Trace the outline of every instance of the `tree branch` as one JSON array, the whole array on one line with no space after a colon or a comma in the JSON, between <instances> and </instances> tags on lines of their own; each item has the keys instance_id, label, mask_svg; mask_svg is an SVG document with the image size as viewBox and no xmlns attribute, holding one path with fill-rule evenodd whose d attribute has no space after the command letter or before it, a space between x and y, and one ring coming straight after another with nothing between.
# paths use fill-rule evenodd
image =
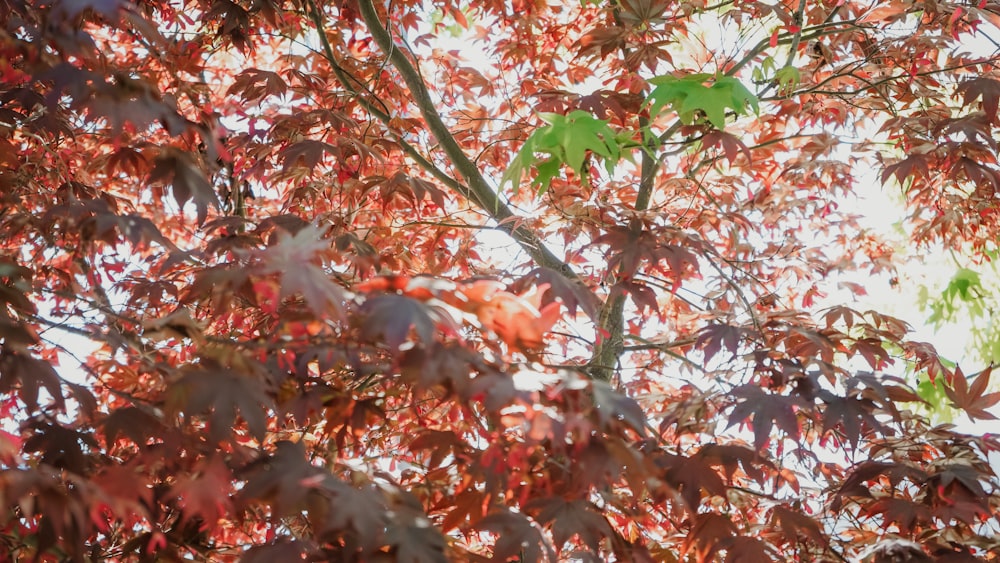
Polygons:
<instances>
[{"instance_id":1,"label":"tree branch","mask_svg":"<svg viewBox=\"0 0 1000 563\"><path fill-rule=\"evenodd\" d=\"M458 191L475 204L497 222L498 228L510 235L538 265L557 271L567 278L583 286L582 280L565 261L559 258L549 249L535 232L523 226L513 212L498 196L496 192L488 183L476 165L464 152L441 118L426 85L402 48L394 42L390 34L379 18L371 0L358 0L360 12L373 38L402 77L408 88L430 131L465 183ZM448 187L457 188L453 183L447 183Z\"/></svg>"},{"instance_id":2,"label":"tree branch","mask_svg":"<svg viewBox=\"0 0 1000 563\"><path fill-rule=\"evenodd\" d=\"M815 39L821 37L846 32L848 29L839 29L827 30L831 27L847 26L848 28L857 27L855 19L819 24L808 29L801 29L798 33L779 34L777 44L791 44L797 36L798 41ZM770 47L770 38L762 40L741 59L726 71L724 75L732 77L759 55Z\"/></svg>"},{"instance_id":3,"label":"tree branch","mask_svg":"<svg viewBox=\"0 0 1000 563\"><path fill-rule=\"evenodd\" d=\"M610 380L624 351L624 333L625 329L624 318L625 292L614 288L601 311L598 327L604 334L599 334L597 343L589 365L589 372L594 378L606 381ZM658 145L658 139L652 138L647 141L647 145L641 153L640 183L636 199L635 208L638 213L648 209L658 168L660 163L654 152ZM648 119L640 117L640 128L648 127ZM676 127L671 127L669 133L675 131ZM633 228L640 228L637 223Z\"/></svg>"}]
</instances>

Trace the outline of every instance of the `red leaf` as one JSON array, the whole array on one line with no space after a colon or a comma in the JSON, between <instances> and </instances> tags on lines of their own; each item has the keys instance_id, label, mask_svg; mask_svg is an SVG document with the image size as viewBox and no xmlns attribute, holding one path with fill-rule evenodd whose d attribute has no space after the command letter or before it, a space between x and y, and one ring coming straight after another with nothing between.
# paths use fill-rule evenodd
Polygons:
<instances>
[{"instance_id":1,"label":"red leaf","mask_svg":"<svg viewBox=\"0 0 1000 563\"><path fill-rule=\"evenodd\" d=\"M893 164L884 167L881 177L881 181L884 185L888 178L894 176L901 185L905 185L905 181L911 177L918 177L927 178L931 175L928 164L927 155L921 154L912 154Z\"/></svg>"},{"instance_id":2,"label":"red leaf","mask_svg":"<svg viewBox=\"0 0 1000 563\"><path fill-rule=\"evenodd\" d=\"M730 360L736 357L743 332L742 328L724 324L710 324L702 329L699 333L695 343L695 348L703 348L706 362L710 361L724 346L731 354Z\"/></svg>"},{"instance_id":3,"label":"red leaf","mask_svg":"<svg viewBox=\"0 0 1000 563\"><path fill-rule=\"evenodd\" d=\"M800 537L805 537L819 545L825 545L829 543L827 537L816 520L797 511L778 505L771 510L771 517L781 529L787 541L792 544L798 543Z\"/></svg>"},{"instance_id":4,"label":"red leaf","mask_svg":"<svg viewBox=\"0 0 1000 563\"><path fill-rule=\"evenodd\" d=\"M229 493L232 487L233 474L217 456L200 463L197 472L180 476L171 488L169 492L179 498L185 521L199 521L207 528L213 528L218 520L229 513L231 501Z\"/></svg>"},{"instance_id":5,"label":"red leaf","mask_svg":"<svg viewBox=\"0 0 1000 563\"><path fill-rule=\"evenodd\" d=\"M982 108L989 120L993 122L997 121L998 106L1000 108L1000 80L995 79L984 76L980 76L966 81L960 84L956 90L956 94L963 95L963 104L967 106L977 99L981 100Z\"/></svg>"},{"instance_id":6,"label":"red leaf","mask_svg":"<svg viewBox=\"0 0 1000 563\"><path fill-rule=\"evenodd\" d=\"M243 416L251 435L258 440L263 440L267 430L267 409L273 408L272 400L265 394L261 380L250 374L236 372L220 365L213 360L204 360L199 364L185 369L180 379L170 386L167 404L170 411L182 413L188 417L199 415L208 415L208 436L211 441L217 442L232 436L237 415Z\"/></svg>"},{"instance_id":7,"label":"red leaf","mask_svg":"<svg viewBox=\"0 0 1000 563\"><path fill-rule=\"evenodd\" d=\"M61 388L61 379L50 363L33 357L4 348L0 354L0 393L8 392L18 383L18 392L22 400L31 412L38 410L39 405L38 400L40 388L44 388L60 411L65 409L65 403Z\"/></svg>"},{"instance_id":8,"label":"red leaf","mask_svg":"<svg viewBox=\"0 0 1000 563\"><path fill-rule=\"evenodd\" d=\"M709 496L726 496L726 486L717 471L701 459L692 458L663 453L656 460L657 465L664 469L662 480L680 494L681 498L685 501L688 510L696 511L701 504L703 490Z\"/></svg>"},{"instance_id":9,"label":"red leaf","mask_svg":"<svg viewBox=\"0 0 1000 563\"><path fill-rule=\"evenodd\" d=\"M642 407L633 399L614 391L607 383L600 381L593 381L591 385L594 396L594 404L601 425L608 425L613 422L621 421L626 423L636 432L641 435L645 435L647 419Z\"/></svg>"},{"instance_id":10,"label":"red leaf","mask_svg":"<svg viewBox=\"0 0 1000 563\"><path fill-rule=\"evenodd\" d=\"M324 153L337 154L337 148L333 145L317 140L307 139L293 143L281 150L278 154L278 158L282 163L282 172L286 172L290 167L297 166L302 166L309 170L313 170L319 165L323 158Z\"/></svg>"},{"instance_id":11,"label":"red leaf","mask_svg":"<svg viewBox=\"0 0 1000 563\"><path fill-rule=\"evenodd\" d=\"M702 143L705 148L712 147L721 146L728 161L733 165L741 152L746 157L748 165L752 163L752 156L750 151L744 142L734 135L721 130L714 129L702 136Z\"/></svg>"},{"instance_id":12,"label":"red leaf","mask_svg":"<svg viewBox=\"0 0 1000 563\"><path fill-rule=\"evenodd\" d=\"M202 171L188 155L180 151L168 150L156 158L148 179L149 183L162 183L172 185L174 197L179 207L183 208L186 202L190 200L194 202L197 212L198 224L204 224L209 204L220 208L218 197L212 186Z\"/></svg>"},{"instance_id":13,"label":"red leaf","mask_svg":"<svg viewBox=\"0 0 1000 563\"><path fill-rule=\"evenodd\" d=\"M976 376L971 386L968 383L968 379L958 367L953 375L944 387L945 393L952 402L952 406L962 409L973 420L977 419L994 420L998 418L995 414L985 411L1000 402L1000 392L985 393L989 386L993 366L991 365Z\"/></svg>"},{"instance_id":14,"label":"red leaf","mask_svg":"<svg viewBox=\"0 0 1000 563\"><path fill-rule=\"evenodd\" d=\"M508 561L513 557L517 557L523 561L556 561L556 555L549 546L549 542L535 525L524 515L516 512L504 510L493 512L484 517L475 527L476 530L495 533L499 535L493 547L493 560L500 561Z\"/></svg>"},{"instance_id":15,"label":"red leaf","mask_svg":"<svg viewBox=\"0 0 1000 563\"><path fill-rule=\"evenodd\" d=\"M238 94L248 102L257 102L268 96L281 96L287 91L287 85L280 75L274 72L254 68L250 68L243 71L235 77L235 82L228 88L227 94Z\"/></svg>"},{"instance_id":16,"label":"red leaf","mask_svg":"<svg viewBox=\"0 0 1000 563\"><path fill-rule=\"evenodd\" d=\"M336 319L343 318L346 299L343 288L332 281L330 275L320 266L333 252L333 242L324 237L324 231L313 224L298 230L293 236L284 231L278 231L277 242L267 249L253 253L260 261L258 269L261 274L278 274L281 280L280 294L283 299L297 294L302 295L308 305L317 316L329 315Z\"/></svg>"},{"instance_id":17,"label":"red leaf","mask_svg":"<svg viewBox=\"0 0 1000 563\"><path fill-rule=\"evenodd\" d=\"M527 293L530 285L543 289L539 305L544 306L558 299L565 305L570 316L575 317L578 307L590 318L596 321L600 304L599 299L584 285L580 282L571 281L557 271L548 268L539 267L526 274L509 287L512 293L519 294Z\"/></svg>"},{"instance_id":18,"label":"red leaf","mask_svg":"<svg viewBox=\"0 0 1000 563\"><path fill-rule=\"evenodd\" d=\"M411 331L413 331L425 347L435 340L436 329L440 315L424 303L402 295L385 294L369 297L363 304L360 311L363 318L361 324L363 336L367 339L383 339L392 351L397 352L405 341L409 340Z\"/></svg>"},{"instance_id":19,"label":"red leaf","mask_svg":"<svg viewBox=\"0 0 1000 563\"><path fill-rule=\"evenodd\" d=\"M549 525L552 533L554 542L557 549L562 547L575 535L594 552L599 552L599 546L601 541L612 534L612 530L605 517L592 503L582 500L567 501L561 498L545 498L533 500L528 503L527 509L537 511L536 519L541 523Z\"/></svg>"},{"instance_id":20,"label":"red leaf","mask_svg":"<svg viewBox=\"0 0 1000 563\"><path fill-rule=\"evenodd\" d=\"M684 541L681 555L687 554L694 550L695 560L699 562L711 561L713 557L719 550L723 542L731 538L737 533L737 529L728 516L712 513L704 513L695 515L694 521Z\"/></svg>"},{"instance_id":21,"label":"red leaf","mask_svg":"<svg viewBox=\"0 0 1000 563\"><path fill-rule=\"evenodd\" d=\"M735 406L729 418L729 427L748 421L752 416L752 426L754 434L754 445L756 449L761 450L767 445L772 430L775 425L782 430L792 439L798 441L801 430L796 413L796 408L801 402L795 398L766 393L761 388L754 385L742 385L731 392L732 396L744 399Z\"/></svg>"}]
</instances>

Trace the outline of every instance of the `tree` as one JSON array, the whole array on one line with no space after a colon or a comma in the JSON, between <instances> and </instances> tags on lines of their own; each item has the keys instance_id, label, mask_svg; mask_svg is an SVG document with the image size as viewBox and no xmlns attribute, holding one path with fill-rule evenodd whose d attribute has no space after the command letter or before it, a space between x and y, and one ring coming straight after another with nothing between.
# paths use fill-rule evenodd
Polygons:
<instances>
[{"instance_id":1,"label":"tree","mask_svg":"<svg viewBox=\"0 0 1000 563\"><path fill-rule=\"evenodd\" d=\"M0 0L0 267L1 541L10 560L413 561L846 561L869 555L950 561L998 561L1000 484L990 462L1000 446L994 436L964 434L919 415L918 375L939 386L950 404L975 419L993 419L989 366L970 377L938 356L932 343L909 341L904 320L822 297L840 284L859 291L894 272L893 246L858 225L855 196L873 181L904 194L911 247L944 246L975 260L995 255L1000 216L996 134L1000 85L995 44L1000 4L993 2L721 1L448 2L276 0Z\"/></svg>"}]
</instances>

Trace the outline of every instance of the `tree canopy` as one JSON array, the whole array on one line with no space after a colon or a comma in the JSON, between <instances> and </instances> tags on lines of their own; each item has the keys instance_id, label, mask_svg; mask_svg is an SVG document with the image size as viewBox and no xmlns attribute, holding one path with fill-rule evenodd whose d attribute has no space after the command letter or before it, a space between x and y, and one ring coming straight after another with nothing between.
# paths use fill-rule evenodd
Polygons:
<instances>
[{"instance_id":1,"label":"tree canopy","mask_svg":"<svg viewBox=\"0 0 1000 563\"><path fill-rule=\"evenodd\" d=\"M975 420L995 418L990 365L957 366L909 334L907 322L841 296L894 280L900 247L861 221L866 190L891 191L907 212L898 227L908 254L943 247L984 266L998 252L999 212L1000 2L800 0L409 1L405 0L0 0L0 410L0 552L17 561L637 561L686 562L855 561L881 545L944 562L1000 561L1000 482L993 468L1000 441L935 422L927 409L954 408ZM939 317L976 297L972 270L959 270L936 306Z\"/></svg>"}]
</instances>

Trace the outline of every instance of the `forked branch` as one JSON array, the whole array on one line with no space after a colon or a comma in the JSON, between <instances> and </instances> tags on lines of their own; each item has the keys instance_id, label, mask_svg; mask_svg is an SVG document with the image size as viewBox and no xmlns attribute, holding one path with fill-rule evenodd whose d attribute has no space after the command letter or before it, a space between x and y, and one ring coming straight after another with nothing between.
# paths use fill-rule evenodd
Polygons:
<instances>
[{"instance_id":1,"label":"forked branch","mask_svg":"<svg viewBox=\"0 0 1000 563\"><path fill-rule=\"evenodd\" d=\"M461 192L496 222L499 229L511 236L536 264L559 272L568 279L582 285L582 281L569 264L555 255L534 231L524 226L510 208L499 197L473 161L466 155L437 111L427 86L416 69L407 57L405 49L394 41L385 25L381 22L373 5L370 0L359 0L360 12L372 36L406 84L430 131L461 177L467 190Z\"/></svg>"}]
</instances>

